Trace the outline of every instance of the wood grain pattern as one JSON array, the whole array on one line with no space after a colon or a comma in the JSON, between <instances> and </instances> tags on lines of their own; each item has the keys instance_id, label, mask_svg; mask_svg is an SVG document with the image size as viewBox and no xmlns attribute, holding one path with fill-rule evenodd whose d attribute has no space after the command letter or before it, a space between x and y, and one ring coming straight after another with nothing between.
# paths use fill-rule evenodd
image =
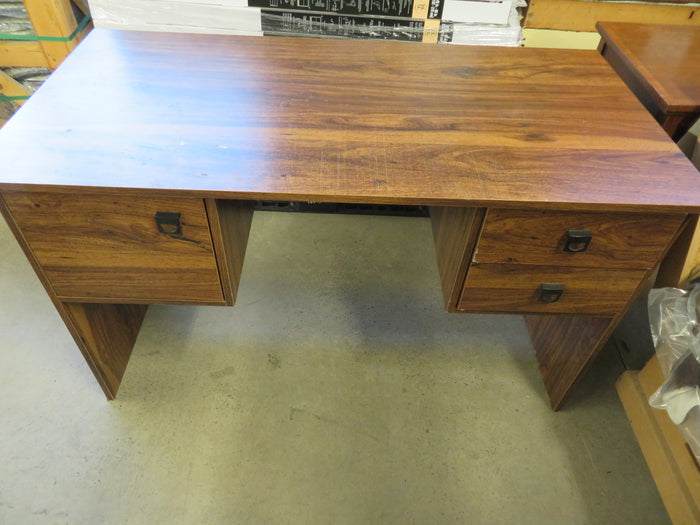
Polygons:
<instances>
[{"instance_id":1,"label":"wood grain pattern","mask_svg":"<svg viewBox=\"0 0 700 525\"><path fill-rule=\"evenodd\" d=\"M207 208L217 262L221 278L222 288L227 305L234 306L241 276L250 228L253 216L253 203L244 201L222 201L208 198L205 202Z\"/></svg>"},{"instance_id":2,"label":"wood grain pattern","mask_svg":"<svg viewBox=\"0 0 700 525\"><path fill-rule=\"evenodd\" d=\"M77 28L77 22L72 10L71 2L67 0L23 0L36 34L44 36L67 37ZM74 40L69 42L61 42L43 41L39 43L45 55L50 68L55 69L76 46L78 42Z\"/></svg>"},{"instance_id":3,"label":"wood grain pattern","mask_svg":"<svg viewBox=\"0 0 700 525\"><path fill-rule=\"evenodd\" d=\"M99 195L83 195L77 198L67 193L34 193L6 192L3 196L14 218L60 300L73 302L160 303L191 303L224 304L206 213L201 199L135 197L127 200ZM183 236L177 238L158 232L154 219L156 211L173 211L181 213Z\"/></svg>"},{"instance_id":4,"label":"wood grain pattern","mask_svg":"<svg viewBox=\"0 0 700 525\"><path fill-rule=\"evenodd\" d=\"M58 312L76 343L92 372L108 399L113 399L116 394L148 305L119 305L69 304L59 300L47 276L13 217L3 197L0 194L0 212L8 224Z\"/></svg>"},{"instance_id":5,"label":"wood grain pattern","mask_svg":"<svg viewBox=\"0 0 700 525\"><path fill-rule=\"evenodd\" d=\"M637 24L617 22L600 22L596 26L607 46L629 65L630 69L658 101L664 110L677 112L700 111L700 27L653 24Z\"/></svg>"},{"instance_id":6,"label":"wood grain pattern","mask_svg":"<svg viewBox=\"0 0 700 525\"><path fill-rule=\"evenodd\" d=\"M609 45L605 39L601 38L598 50L647 110L659 123L663 125L667 118L668 110L664 108L658 98L654 96L653 91L645 80L641 78L638 73L625 58L614 45Z\"/></svg>"},{"instance_id":7,"label":"wood grain pattern","mask_svg":"<svg viewBox=\"0 0 700 525\"><path fill-rule=\"evenodd\" d=\"M699 276L700 272L700 228L697 215L692 215L683 229L670 248L659 268L655 285L657 287L687 287L689 281Z\"/></svg>"},{"instance_id":8,"label":"wood grain pattern","mask_svg":"<svg viewBox=\"0 0 700 525\"><path fill-rule=\"evenodd\" d=\"M455 312L457 302L462 291L467 270L481 227L486 210L482 208L430 207L430 215L439 273L442 287L446 312Z\"/></svg>"},{"instance_id":9,"label":"wood grain pattern","mask_svg":"<svg viewBox=\"0 0 700 525\"><path fill-rule=\"evenodd\" d=\"M243 254L239 212L213 200L302 200L361 203L417 204L444 207L490 207L542 210L664 213L700 213L700 193L694 191L697 172L596 52L535 49L505 49L375 42L135 33L95 30L0 131L0 192L7 198L12 228L108 395L113 395L134 342L143 308L122 306L126 302L207 302L216 289L216 303L232 303ZM613 322L583 315L573 319L546 315L533 331L538 356L550 372L544 378L554 406L559 406L580 374L591 361ZM169 204L178 201L197 203L199 220L183 213L185 225L194 225L203 237L176 247L143 237L143 228L122 228L122 214L140 216L145 201ZM438 225L436 237L442 239L443 276L454 277L445 294L458 292L483 213L461 211L455 223ZM122 245L140 245L153 259L140 252L129 271L118 271ZM175 274L185 268L177 282L160 285L161 273ZM212 246L204 199L218 240ZM107 283L101 297L94 296L96 282ZM75 232L72 244L55 240ZM213 253L228 260L217 267ZM596 313L609 307L604 299ZM95 305L105 299L117 305ZM220 274L227 289L222 296Z\"/></svg>"},{"instance_id":10,"label":"wood grain pattern","mask_svg":"<svg viewBox=\"0 0 700 525\"><path fill-rule=\"evenodd\" d=\"M608 213L576 213L557 211L546 211L489 209L473 260L478 263L527 264L585 267L592 268L648 269L658 262L660 254L685 219L685 215L656 215ZM592 234L592 240L586 252L572 253L564 251L565 239L567 230L589 230Z\"/></svg>"},{"instance_id":11,"label":"wood grain pattern","mask_svg":"<svg viewBox=\"0 0 700 525\"><path fill-rule=\"evenodd\" d=\"M547 392L554 410L560 409L577 381L597 356L614 328L614 324L612 318L587 316L527 315L525 319L537 357Z\"/></svg>"},{"instance_id":12,"label":"wood grain pattern","mask_svg":"<svg viewBox=\"0 0 700 525\"><path fill-rule=\"evenodd\" d=\"M601 36L601 52L630 88L668 133L677 141L700 115L700 27L671 25L600 22L596 26Z\"/></svg>"},{"instance_id":13,"label":"wood grain pattern","mask_svg":"<svg viewBox=\"0 0 700 525\"><path fill-rule=\"evenodd\" d=\"M646 274L646 270L629 270L526 265L518 264L472 264L468 271L464 289L459 301L458 309L465 312L548 313L588 314L602 316L612 316L619 312L627 303L630 297ZM558 301L551 303L541 303L537 301L537 291L541 283L555 283L564 285L564 292Z\"/></svg>"},{"instance_id":14,"label":"wood grain pattern","mask_svg":"<svg viewBox=\"0 0 700 525\"><path fill-rule=\"evenodd\" d=\"M654 283L656 264L652 270L648 270L638 283L636 289L629 294L627 302L603 324L594 317L580 316L571 317L550 315L538 316L526 316L526 320L546 388L554 409L558 410L564 403L576 384L594 360L623 317L629 306L641 293L650 289ZM664 257L668 249L676 239L675 235L668 240L667 246L659 255L659 261ZM692 217L688 217L686 222L692 221ZM684 223L677 234L683 229Z\"/></svg>"},{"instance_id":15,"label":"wood grain pattern","mask_svg":"<svg viewBox=\"0 0 700 525\"><path fill-rule=\"evenodd\" d=\"M33 184L50 191L54 186L97 187L136 193L141 189L219 198L470 206L490 205L568 209L609 209L661 212L679 208L700 210L700 193L686 191L696 180L695 170L651 119L604 60L594 51L466 46L417 46L412 43L123 32L99 29L92 32L33 97L0 132L0 155L6 168L0 178L0 188L7 190Z\"/></svg>"},{"instance_id":16,"label":"wood grain pattern","mask_svg":"<svg viewBox=\"0 0 700 525\"><path fill-rule=\"evenodd\" d=\"M48 67L48 63L39 42L0 41L0 67Z\"/></svg>"},{"instance_id":17,"label":"wood grain pattern","mask_svg":"<svg viewBox=\"0 0 700 525\"><path fill-rule=\"evenodd\" d=\"M108 398L113 400L116 395L147 309L147 305L131 304L104 304L64 303L63 306L67 314L67 325Z\"/></svg>"},{"instance_id":18,"label":"wood grain pattern","mask_svg":"<svg viewBox=\"0 0 700 525\"><path fill-rule=\"evenodd\" d=\"M696 5L683 5L675 0L659 2L659 6L649 2L627 2L605 1L571 0L530 0L525 26L531 28L554 29L570 31L593 32L597 22L602 20L609 21L683 25L696 25L700 22L696 15L697 9Z\"/></svg>"}]
</instances>

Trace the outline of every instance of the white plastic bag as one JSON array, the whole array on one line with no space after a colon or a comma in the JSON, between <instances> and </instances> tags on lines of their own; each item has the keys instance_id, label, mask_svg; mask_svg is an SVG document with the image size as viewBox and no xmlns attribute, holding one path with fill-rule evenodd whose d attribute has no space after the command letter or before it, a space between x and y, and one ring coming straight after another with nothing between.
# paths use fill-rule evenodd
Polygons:
<instances>
[{"instance_id":1,"label":"white plastic bag","mask_svg":"<svg viewBox=\"0 0 700 525\"><path fill-rule=\"evenodd\" d=\"M690 291L673 288L654 289L650 292L648 301L650 326L657 356L666 381L661 386L650 398L649 402L652 407L666 410L670 418L679 428L696 456L700 461L700 342L698 320L698 314L700 295L700 286L696 286Z\"/></svg>"}]
</instances>

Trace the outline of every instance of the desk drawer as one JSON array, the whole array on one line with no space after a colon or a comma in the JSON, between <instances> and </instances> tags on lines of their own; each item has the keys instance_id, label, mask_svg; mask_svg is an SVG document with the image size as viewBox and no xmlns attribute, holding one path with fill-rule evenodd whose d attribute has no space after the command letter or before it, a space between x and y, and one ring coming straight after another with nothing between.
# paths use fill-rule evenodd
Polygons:
<instances>
[{"instance_id":1,"label":"desk drawer","mask_svg":"<svg viewBox=\"0 0 700 525\"><path fill-rule=\"evenodd\" d=\"M544 266L509 264L472 264L469 271L458 305L458 310L465 312L496 312L557 313L607 315L615 315L625 306L630 297L646 274L646 270L629 270L582 268L567 268L556 266ZM562 285L562 295L554 302L539 302L538 297L541 284L551 284ZM552 300L552 294L542 298Z\"/></svg>"},{"instance_id":2,"label":"desk drawer","mask_svg":"<svg viewBox=\"0 0 700 525\"><path fill-rule=\"evenodd\" d=\"M224 304L224 300L205 207L203 199L185 198L112 197L101 195L79 195L52 193L19 193L7 192L3 197L24 237L59 298L65 301L109 302L188 303ZM156 212L180 213L181 234L160 232L155 220ZM170 232L175 226L165 224L162 228Z\"/></svg>"},{"instance_id":3,"label":"desk drawer","mask_svg":"<svg viewBox=\"0 0 700 525\"><path fill-rule=\"evenodd\" d=\"M596 268L649 269L656 263L667 242L678 229L685 215L652 215L633 213L592 213L498 209L489 209L473 259L476 263L523 264L586 267ZM584 230L590 232L591 240L585 251L575 252L565 251L567 231ZM582 249L583 245L574 243L569 246L574 249Z\"/></svg>"}]
</instances>

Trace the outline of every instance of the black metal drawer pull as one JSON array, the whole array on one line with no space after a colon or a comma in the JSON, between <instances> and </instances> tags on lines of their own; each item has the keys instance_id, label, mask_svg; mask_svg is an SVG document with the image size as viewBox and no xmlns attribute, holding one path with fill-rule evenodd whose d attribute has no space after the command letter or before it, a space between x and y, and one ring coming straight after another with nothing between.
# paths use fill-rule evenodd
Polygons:
<instances>
[{"instance_id":1,"label":"black metal drawer pull","mask_svg":"<svg viewBox=\"0 0 700 525\"><path fill-rule=\"evenodd\" d=\"M568 230L565 239L564 251L567 252L577 253L586 251L592 239L592 233L587 230Z\"/></svg>"},{"instance_id":2,"label":"black metal drawer pull","mask_svg":"<svg viewBox=\"0 0 700 525\"><path fill-rule=\"evenodd\" d=\"M182 228L180 220L180 212L173 212L157 211L155 215L155 221L159 232L169 235L176 236L182 236Z\"/></svg>"},{"instance_id":3,"label":"black metal drawer pull","mask_svg":"<svg viewBox=\"0 0 700 525\"><path fill-rule=\"evenodd\" d=\"M555 283L541 283L537 291L537 301L541 303L553 303L558 301L561 297L563 293L564 289L563 285Z\"/></svg>"}]
</instances>

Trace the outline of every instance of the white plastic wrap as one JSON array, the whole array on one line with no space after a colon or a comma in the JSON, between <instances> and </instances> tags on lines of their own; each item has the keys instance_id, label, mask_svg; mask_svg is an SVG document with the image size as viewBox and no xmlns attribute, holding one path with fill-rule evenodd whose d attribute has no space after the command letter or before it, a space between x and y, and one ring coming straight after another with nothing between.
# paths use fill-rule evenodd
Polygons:
<instances>
[{"instance_id":1,"label":"white plastic wrap","mask_svg":"<svg viewBox=\"0 0 700 525\"><path fill-rule=\"evenodd\" d=\"M494 2L474 2L451 0L451 8L461 19L471 15L476 22L488 19L503 21L507 11L507 24L465 23L461 21L427 20L405 17L356 15L322 11L300 10L301 4L295 9L245 7L247 0L124 0L117 2L110 0L90 0L95 27L140 30L244 35L273 35L396 40L407 41L437 41L443 43L513 46L519 45L522 40L519 8L525 5L525 0L506 0ZM271 5L284 5L277 2L270 2Z\"/></svg>"},{"instance_id":2,"label":"white plastic wrap","mask_svg":"<svg viewBox=\"0 0 700 525\"><path fill-rule=\"evenodd\" d=\"M33 35L34 31L25 8L22 0L0 0L0 34L23 35Z\"/></svg>"},{"instance_id":3,"label":"white plastic wrap","mask_svg":"<svg viewBox=\"0 0 700 525\"><path fill-rule=\"evenodd\" d=\"M652 290L649 296L649 314L651 330L657 356L666 381L661 386L651 397L649 401L650 405L656 408L666 410L672 420L679 428L696 456L700 460L700 326L698 326L700 293L700 286L696 286L689 291L672 288Z\"/></svg>"},{"instance_id":4,"label":"white plastic wrap","mask_svg":"<svg viewBox=\"0 0 700 525\"><path fill-rule=\"evenodd\" d=\"M262 35L260 9L247 7L247 0L118 0L90 0L89 3L95 27L149 31L203 33L241 35Z\"/></svg>"},{"instance_id":5,"label":"white plastic wrap","mask_svg":"<svg viewBox=\"0 0 700 525\"><path fill-rule=\"evenodd\" d=\"M519 8L524 8L527 4L526 0L515 0L511 6L507 24L503 25L467 24L454 24L452 39L452 44L477 45L507 46L514 47L518 46L523 42L523 37L521 23L522 14Z\"/></svg>"}]
</instances>

